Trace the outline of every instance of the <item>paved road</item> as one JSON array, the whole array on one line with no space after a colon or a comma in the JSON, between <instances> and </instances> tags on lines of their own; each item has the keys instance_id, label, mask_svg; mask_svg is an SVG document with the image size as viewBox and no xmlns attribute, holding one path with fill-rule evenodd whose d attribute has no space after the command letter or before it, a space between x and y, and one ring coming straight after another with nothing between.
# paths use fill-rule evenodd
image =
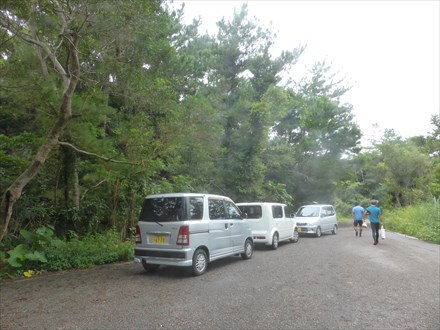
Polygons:
<instances>
[{"instance_id":1,"label":"paved road","mask_svg":"<svg viewBox=\"0 0 440 330\"><path fill-rule=\"evenodd\" d=\"M362 238L355 237L351 228L341 228L337 235L324 235L320 238L301 237L298 244L284 243L275 251L257 248L252 259L247 261L234 257L212 263L204 276L190 277L180 268L163 267L155 274L145 274L140 266L130 262L97 267L93 269L38 276L29 279L0 283L1 329L122 329L126 328L175 329L440 329L439 245L429 244L391 233L377 246L373 246L369 230Z\"/></svg>"}]
</instances>

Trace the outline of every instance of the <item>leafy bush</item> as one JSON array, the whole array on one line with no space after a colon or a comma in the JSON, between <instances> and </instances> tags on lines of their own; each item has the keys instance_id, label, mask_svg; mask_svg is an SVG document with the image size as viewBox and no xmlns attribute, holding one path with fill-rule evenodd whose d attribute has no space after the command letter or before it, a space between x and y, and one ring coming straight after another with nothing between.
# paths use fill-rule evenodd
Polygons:
<instances>
[{"instance_id":1,"label":"leafy bush","mask_svg":"<svg viewBox=\"0 0 440 330\"><path fill-rule=\"evenodd\" d=\"M110 263L118 261L129 260L133 257L133 248L134 244L131 240L121 241L117 233L113 230L100 234L86 236L80 239L74 235L70 240L63 241L55 237L53 226L43 226L34 233L24 230L20 231L20 238L11 238L2 243L1 250L4 250L6 246L10 246L8 252L1 251L0 256L0 278L9 277L15 277L21 275L30 276L37 271L56 271L66 269L79 269L91 267L95 265Z\"/></svg>"},{"instance_id":2,"label":"leafy bush","mask_svg":"<svg viewBox=\"0 0 440 330\"><path fill-rule=\"evenodd\" d=\"M103 234L85 236L83 239L74 238L61 247L48 249L46 252L47 263L43 264L41 270L50 271L54 271L73 268L80 269L92 267L94 265L105 264L119 261L130 260L133 256L133 249L134 243L128 240L123 242L120 241L117 234L113 231L109 231Z\"/></svg>"},{"instance_id":3,"label":"leafy bush","mask_svg":"<svg viewBox=\"0 0 440 330\"><path fill-rule=\"evenodd\" d=\"M58 239L54 235L54 227L47 225L37 229L35 233L30 232L24 229L20 230L21 239L21 243L15 246L15 248L7 252L9 256L8 262L12 267L19 268L29 268L41 263L47 262L44 251L49 248L54 247L54 248L59 247L65 243Z\"/></svg>"},{"instance_id":4,"label":"leafy bush","mask_svg":"<svg viewBox=\"0 0 440 330\"><path fill-rule=\"evenodd\" d=\"M388 214L384 214L384 224L388 229L407 235L438 244L440 244L440 214L439 201L435 199L433 201L421 204L393 210Z\"/></svg>"}]
</instances>

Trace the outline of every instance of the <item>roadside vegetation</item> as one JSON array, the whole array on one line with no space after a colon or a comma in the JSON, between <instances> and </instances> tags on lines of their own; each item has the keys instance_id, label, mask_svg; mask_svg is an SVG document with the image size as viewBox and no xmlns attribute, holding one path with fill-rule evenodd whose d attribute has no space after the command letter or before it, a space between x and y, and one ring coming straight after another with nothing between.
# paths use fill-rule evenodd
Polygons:
<instances>
[{"instance_id":1,"label":"roadside vegetation","mask_svg":"<svg viewBox=\"0 0 440 330\"><path fill-rule=\"evenodd\" d=\"M304 203L332 203L341 217L348 217L355 202L366 206L373 197L386 212L386 223L390 229L438 243L440 183L440 115L431 117L432 131L428 135L403 138L388 130L367 148L361 146L362 133L354 117L351 104L341 102L341 98L350 88L325 61L315 63L304 77L294 81L291 74L306 48L302 46L272 56L274 31L259 25L258 20L248 16L246 4L230 21L220 20L216 35L200 34L200 20L186 26L181 22L184 9L171 11L163 0L115 1L82 0L69 1L43 0L39 1L2 1L0 7L0 220L0 265L2 274L31 276L35 272L88 267L92 265L131 259L133 232L144 196L155 193L190 192L216 193L229 196L236 202L269 201L286 203L296 209Z\"/></svg>"},{"instance_id":2,"label":"roadside vegetation","mask_svg":"<svg viewBox=\"0 0 440 330\"><path fill-rule=\"evenodd\" d=\"M417 205L413 205L400 209L394 209L388 214L384 215L384 223L387 229L429 242L440 244L440 204L438 200L433 200L435 201L422 203Z\"/></svg>"},{"instance_id":3,"label":"roadside vegetation","mask_svg":"<svg viewBox=\"0 0 440 330\"><path fill-rule=\"evenodd\" d=\"M122 261L133 260L134 242L129 239L122 241L117 233L112 230L99 234L90 235L80 238L76 237L74 234L69 238L60 239L54 235L53 227L49 226L45 226L37 229L34 234L25 230L21 231L19 237L11 235L0 244L0 279L23 277L30 277L38 273L74 269L81 269L88 268L98 265Z\"/></svg>"}]
</instances>

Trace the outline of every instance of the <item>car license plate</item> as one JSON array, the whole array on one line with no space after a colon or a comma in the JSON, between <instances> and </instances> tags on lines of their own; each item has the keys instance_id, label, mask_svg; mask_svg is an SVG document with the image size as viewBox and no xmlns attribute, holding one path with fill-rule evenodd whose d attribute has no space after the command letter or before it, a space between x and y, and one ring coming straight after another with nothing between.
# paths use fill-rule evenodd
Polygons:
<instances>
[{"instance_id":1,"label":"car license plate","mask_svg":"<svg viewBox=\"0 0 440 330\"><path fill-rule=\"evenodd\" d=\"M153 235L152 236L152 243L155 244L166 244L166 235L163 235L155 234Z\"/></svg>"},{"instance_id":2,"label":"car license plate","mask_svg":"<svg viewBox=\"0 0 440 330\"><path fill-rule=\"evenodd\" d=\"M303 230L301 229L303 228L299 227L297 228L299 233Z\"/></svg>"}]
</instances>

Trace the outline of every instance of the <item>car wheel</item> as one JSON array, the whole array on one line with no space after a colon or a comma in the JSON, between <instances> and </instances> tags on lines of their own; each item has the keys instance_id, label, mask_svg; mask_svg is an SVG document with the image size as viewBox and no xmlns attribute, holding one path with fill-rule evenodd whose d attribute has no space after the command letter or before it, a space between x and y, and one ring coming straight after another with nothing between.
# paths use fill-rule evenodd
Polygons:
<instances>
[{"instance_id":1,"label":"car wheel","mask_svg":"<svg viewBox=\"0 0 440 330\"><path fill-rule=\"evenodd\" d=\"M297 243L299 239L299 235L298 230L299 229L295 228L293 234L293 236L291 240L293 243Z\"/></svg>"},{"instance_id":2,"label":"car wheel","mask_svg":"<svg viewBox=\"0 0 440 330\"><path fill-rule=\"evenodd\" d=\"M275 232L273 235L272 239L272 243L271 247L274 251L275 250L278 248L279 244L279 238L278 233Z\"/></svg>"},{"instance_id":3,"label":"car wheel","mask_svg":"<svg viewBox=\"0 0 440 330\"><path fill-rule=\"evenodd\" d=\"M321 237L322 231L321 233L321 228L319 227L317 227L316 232L316 237Z\"/></svg>"},{"instance_id":4,"label":"car wheel","mask_svg":"<svg viewBox=\"0 0 440 330\"><path fill-rule=\"evenodd\" d=\"M204 274L206 271L208 264L208 260L207 255L205 251L201 249L197 249L194 254L193 257L192 272L194 276L198 276Z\"/></svg>"},{"instance_id":5,"label":"car wheel","mask_svg":"<svg viewBox=\"0 0 440 330\"><path fill-rule=\"evenodd\" d=\"M145 271L150 272L156 271L160 266L161 265L155 264L149 264L144 261L146 260L142 260L142 265Z\"/></svg>"},{"instance_id":6,"label":"car wheel","mask_svg":"<svg viewBox=\"0 0 440 330\"><path fill-rule=\"evenodd\" d=\"M334 235L336 235L338 230L336 223L333 228L332 233Z\"/></svg>"},{"instance_id":7,"label":"car wheel","mask_svg":"<svg viewBox=\"0 0 440 330\"><path fill-rule=\"evenodd\" d=\"M248 238L245 242L244 249L244 253L241 254L241 257L246 260L251 258L253 254L253 244L252 240Z\"/></svg>"}]
</instances>

